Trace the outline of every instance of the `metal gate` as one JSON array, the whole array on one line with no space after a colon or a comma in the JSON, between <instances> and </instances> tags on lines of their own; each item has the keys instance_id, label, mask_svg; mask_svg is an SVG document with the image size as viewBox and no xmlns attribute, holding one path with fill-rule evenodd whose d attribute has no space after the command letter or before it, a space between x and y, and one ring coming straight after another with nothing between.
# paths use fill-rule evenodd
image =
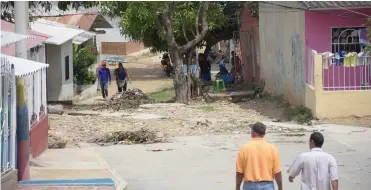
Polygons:
<instances>
[{"instance_id":1,"label":"metal gate","mask_svg":"<svg viewBox=\"0 0 371 190\"><path fill-rule=\"evenodd\" d=\"M5 58L1 56L0 75L0 88L1 100L0 105L0 122L1 126L0 133L1 138L0 143L1 158L0 159L1 171L1 175L8 171L15 168L16 136L16 114L16 104L15 81L14 66Z\"/></svg>"}]
</instances>

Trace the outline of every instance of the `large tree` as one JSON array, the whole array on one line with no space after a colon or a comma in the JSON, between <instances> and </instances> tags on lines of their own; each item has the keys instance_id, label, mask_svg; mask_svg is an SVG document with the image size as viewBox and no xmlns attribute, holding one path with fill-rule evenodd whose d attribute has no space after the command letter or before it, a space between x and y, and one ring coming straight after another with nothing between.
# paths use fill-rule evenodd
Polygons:
<instances>
[{"instance_id":1,"label":"large tree","mask_svg":"<svg viewBox=\"0 0 371 190\"><path fill-rule=\"evenodd\" d=\"M71 9L73 9L78 10L80 7L89 8L93 7L98 5L100 3L97 1L29 1L29 5L30 15L37 16L44 16L39 14L40 12L42 13L49 12L53 9L57 10L64 11ZM1 19L5 20L9 22L15 22L14 19L14 1L1 1Z\"/></svg>"},{"instance_id":2,"label":"large tree","mask_svg":"<svg viewBox=\"0 0 371 190\"><path fill-rule=\"evenodd\" d=\"M215 39L216 35L223 32L228 33L229 37L224 37L227 35L219 35L219 39L231 39L233 36L233 31L229 27L231 19L242 6L238 3L228 2L104 2L102 5L102 12L112 17L121 17L120 25L122 34L134 40L143 42L145 46L150 47L155 51L169 51L175 68L176 74L174 80L177 101L187 103L190 96L190 77L189 72L183 74L183 64L189 65L191 61L191 57L196 47L202 45L207 37ZM234 24L234 29L238 30L237 24ZM236 16L233 23L238 23ZM234 12L229 10L234 9Z\"/></svg>"}]
</instances>

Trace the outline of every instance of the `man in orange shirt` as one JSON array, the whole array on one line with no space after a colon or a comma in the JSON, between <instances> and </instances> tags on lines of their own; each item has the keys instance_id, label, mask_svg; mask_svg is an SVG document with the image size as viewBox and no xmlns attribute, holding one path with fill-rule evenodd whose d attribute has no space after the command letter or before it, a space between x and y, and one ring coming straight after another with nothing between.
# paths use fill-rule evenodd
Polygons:
<instances>
[{"instance_id":1,"label":"man in orange shirt","mask_svg":"<svg viewBox=\"0 0 371 190\"><path fill-rule=\"evenodd\" d=\"M252 140L243 146L240 150L237 157L236 171L236 190L240 190L242 181L244 181L243 190L274 190L274 185L273 181L275 178L278 188L278 190L282 190L282 177L281 170L279 153L276 147L269 143L264 140L264 136L266 131L266 127L263 123L257 122L252 126L251 137L252 135Z\"/></svg>"}]
</instances>

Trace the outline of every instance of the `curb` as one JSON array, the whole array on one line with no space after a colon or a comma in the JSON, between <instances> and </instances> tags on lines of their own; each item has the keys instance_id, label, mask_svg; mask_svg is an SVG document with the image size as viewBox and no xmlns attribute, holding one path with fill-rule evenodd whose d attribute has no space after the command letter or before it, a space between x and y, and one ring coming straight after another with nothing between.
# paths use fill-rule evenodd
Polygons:
<instances>
[{"instance_id":1,"label":"curb","mask_svg":"<svg viewBox=\"0 0 371 190\"><path fill-rule=\"evenodd\" d=\"M111 173L118 183L116 186L116 190L127 190L128 188L128 184L123 178L120 174L118 174L116 170L111 168L105 159L98 153L93 149L95 148L90 148L96 155L97 158L100 164L105 168Z\"/></svg>"}]
</instances>

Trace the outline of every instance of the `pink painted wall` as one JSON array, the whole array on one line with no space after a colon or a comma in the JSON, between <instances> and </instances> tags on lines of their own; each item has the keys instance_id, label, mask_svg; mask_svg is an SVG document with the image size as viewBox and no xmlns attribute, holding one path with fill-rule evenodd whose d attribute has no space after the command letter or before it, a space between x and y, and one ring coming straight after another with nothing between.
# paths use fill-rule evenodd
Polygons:
<instances>
[{"instance_id":1,"label":"pink painted wall","mask_svg":"<svg viewBox=\"0 0 371 190\"><path fill-rule=\"evenodd\" d=\"M307 11L305 13L305 30L306 48L306 52L308 52L309 48L315 50L319 53L325 52L327 51L331 52L331 27L358 27L364 25L366 22L366 18L363 18L363 16L349 12L345 10L324 10L319 12ZM358 66L351 69L333 65L326 69L323 70L324 82L324 87L329 86L342 86L355 85L360 86L361 84L360 76L362 72L369 69L362 66ZM352 10L369 15L371 15L371 8L366 8L362 9L352 9ZM306 53L306 79L308 83L310 66L308 64L308 53ZM368 71L364 74L370 79L367 81L371 81L371 77ZM344 15L349 16L346 18L342 17L338 15Z\"/></svg>"}]
</instances>

